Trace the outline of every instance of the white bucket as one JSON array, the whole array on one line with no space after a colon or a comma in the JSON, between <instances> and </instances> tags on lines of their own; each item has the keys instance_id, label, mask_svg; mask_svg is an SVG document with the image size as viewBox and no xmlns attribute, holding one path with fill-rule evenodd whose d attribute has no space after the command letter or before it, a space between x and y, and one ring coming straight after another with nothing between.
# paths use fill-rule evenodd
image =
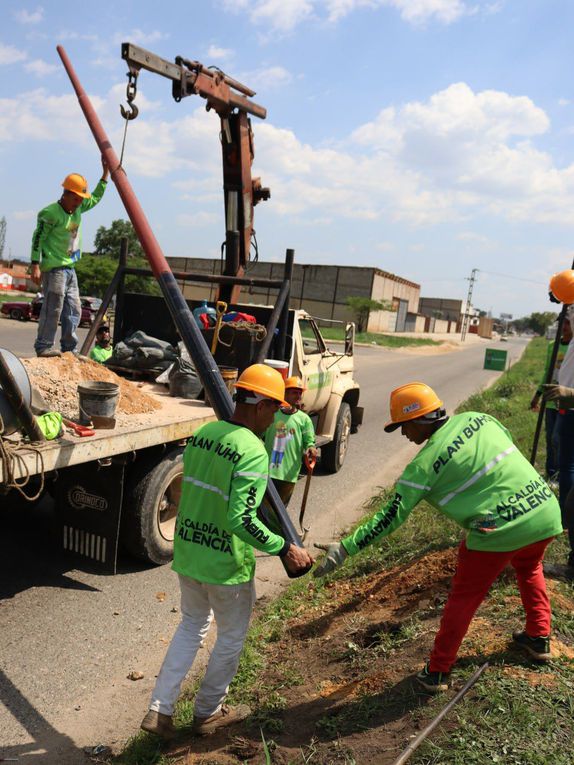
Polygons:
<instances>
[{"instance_id":1,"label":"white bucket","mask_svg":"<svg viewBox=\"0 0 574 765\"><path fill-rule=\"evenodd\" d=\"M272 359L265 359L263 363L277 370L282 376L285 381L288 376L289 366L288 362Z\"/></svg>"}]
</instances>

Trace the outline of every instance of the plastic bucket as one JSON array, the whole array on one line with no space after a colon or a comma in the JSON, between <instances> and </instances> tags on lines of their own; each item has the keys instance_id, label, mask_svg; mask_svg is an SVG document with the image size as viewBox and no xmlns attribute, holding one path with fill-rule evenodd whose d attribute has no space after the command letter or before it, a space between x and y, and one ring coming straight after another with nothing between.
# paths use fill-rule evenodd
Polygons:
<instances>
[{"instance_id":1,"label":"plastic bucket","mask_svg":"<svg viewBox=\"0 0 574 765\"><path fill-rule=\"evenodd\" d=\"M79 398L80 424L89 424L93 417L111 419L114 417L119 397L119 385L114 383L95 381L89 381L79 384L77 387Z\"/></svg>"},{"instance_id":2,"label":"plastic bucket","mask_svg":"<svg viewBox=\"0 0 574 765\"><path fill-rule=\"evenodd\" d=\"M223 379L224 383L232 396L235 392L234 384L238 378L238 367L222 366L218 366L219 371ZM205 402L207 405L211 405L210 400L206 389L205 394Z\"/></svg>"},{"instance_id":3,"label":"plastic bucket","mask_svg":"<svg viewBox=\"0 0 574 765\"><path fill-rule=\"evenodd\" d=\"M285 381L288 378L289 364L288 362L272 359L265 359L263 363L277 370L282 376Z\"/></svg>"}]
</instances>

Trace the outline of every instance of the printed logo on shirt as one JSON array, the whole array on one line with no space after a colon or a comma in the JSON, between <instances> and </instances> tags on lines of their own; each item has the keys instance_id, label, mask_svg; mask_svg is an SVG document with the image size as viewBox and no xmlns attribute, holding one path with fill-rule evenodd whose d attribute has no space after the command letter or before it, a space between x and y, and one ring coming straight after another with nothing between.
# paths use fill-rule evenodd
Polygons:
<instances>
[{"instance_id":1,"label":"printed logo on shirt","mask_svg":"<svg viewBox=\"0 0 574 765\"><path fill-rule=\"evenodd\" d=\"M434 473L438 474L442 468L446 465L465 443L472 439L473 437L484 425L493 419L487 415L478 415L470 420L468 424L464 427L459 435L447 446L445 451L441 454L433 464Z\"/></svg>"},{"instance_id":2,"label":"printed logo on shirt","mask_svg":"<svg viewBox=\"0 0 574 765\"><path fill-rule=\"evenodd\" d=\"M397 492L394 497L389 507L384 515L372 529L364 535L362 539L357 541L357 548L362 549L372 542L376 537L380 535L383 530L389 527L397 515L402 499L402 495Z\"/></svg>"},{"instance_id":3,"label":"printed logo on shirt","mask_svg":"<svg viewBox=\"0 0 574 765\"><path fill-rule=\"evenodd\" d=\"M236 465L239 462L243 455L233 448L226 444L198 435L192 435L188 441L188 445L192 445L195 448L206 450L212 452L216 455L229 461Z\"/></svg>"},{"instance_id":4,"label":"printed logo on shirt","mask_svg":"<svg viewBox=\"0 0 574 765\"><path fill-rule=\"evenodd\" d=\"M248 533L255 539L259 540L263 544L267 543L269 539L269 535L264 532L253 520L252 512L259 504L257 497L257 488L253 486L248 491L248 495L246 501L244 510L241 517L243 526Z\"/></svg>"},{"instance_id":5,"label":"printed logo on shirt","mask_svg":"<svg viewBox=\"0 0 574 765\"><path fill-rule=\"evenodd\" d=\"M531 481L518 491L509 495L506 500L497 505L496 511L501 518L508 522L528 513L537 508L549 499L553 498L554 494L544 481L540 479Z\"/></svg>"},{"instance_id":6,"label":"printed logo on shirt","mask_svg":"<svg viewBox=\"0 0 574 765\"><path fill-rule=\"evenodd\" d=\"M215 551L229 554L233 553L230 545L231 535L224 530L219 531L218 527L211 523L202 523L194 521L188 518L181 519L178 515L176 529L176 535L182 540L203 546Z\"/></svg>"}]
</instances>

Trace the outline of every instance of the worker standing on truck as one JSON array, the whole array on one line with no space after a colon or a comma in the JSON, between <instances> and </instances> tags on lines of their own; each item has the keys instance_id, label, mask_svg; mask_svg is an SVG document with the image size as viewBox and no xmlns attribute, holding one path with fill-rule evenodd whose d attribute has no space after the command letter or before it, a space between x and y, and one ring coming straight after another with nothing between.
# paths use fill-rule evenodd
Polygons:
<instances>
[{"instance_id":1,"label":"worker standing on truck","mask_svg":"<svg viewBox=\"0 0 574 765\"><path fill-rule=\"evenodd\" d=\"M91 194L88 190L86 178L77 173L68 174L62 184L64 191L58 202L52 203L39 212L35 231L32 238L31 265L31 277L35 284L41 284L44 297L40 313L35 348L36 356L47 357L61 356L60 351L53 348L59 320L61 324L61 352L75 352L78 341L76 331L81 319L81 308L75 264L81 257L81 214L93 208L104 196L109 171L102 156L103 175Z\"/></svg>"},{"instance_id":2,"label":"worker standing on truck","mask_svg":"<svg viewBox=\"0 0 574 765\"><path fill-rule=\"evenodd\" d=\"M546 478L551 483L557 482L559 467L559 410L556 402L551 402L545 408L546 460L545 464ZM570 342L572 338L572 329L570 321L567 316L563 323L560 342L557 356L552 376L551 383L558 383L558 374ZM550 340L548 344L544 370L541 381L530 403L530 408L534 411L538 411L540 398L543 392L543 385L545 384L553 352L554 340Z\"/></svg>"},{"instance_id":3,"label":"worker standing on truck","mask_svg":"<svg viewBox=\"0 0 574 765\"><path fill-rule=\"evenodd\" d=\"M108 324L101 324L96 331L96 341L94 347L90 350L89 358L97 362L102 364L112 356L113 348L111 343L110 328Z\"/></svg>"},{"instance_id":4,"label":"worker standing on truck","mask_svg":"<svg viewBox=\"0 0 574 765\"><path fill-rule=\"evenodd\" d=\"M285 382L285 399L288 406L279 408L275 415L274 421L265 434L265 445L270 458L270 475L285 506L289 503L299 475L304 454L310 459L316 458L315 435L313 424L309 416L300 409L302 395L305 389L301 378L292 375Z\"/></svg>"},{"instance_id":5,"label":"worker standing on truck","mask_svg":"<svg viewBox=\"0 0 574 765\"><path fill-rule=\"evenodd\" d=\"M284 403L284 381L277 371L260 363L246 368L235 385L235 411L230 421L209 422L191 437L185 450L182 489L175 531L173 567L180 577L182 620L174 635L152 693L150 708L140 727L168 740L175 735L172 714L181 685L214 618L217 624L217 639L195 701L193 731L199 735L207 735L216 729L245 719L252 711L245 705L230 707L224 703L228 688L236 672L255 599L254 577L255 567L254 549L280 556L289 572L298 573L309 568L314 563L307 551L292 544L268 529L258 518L256 512L264 496L269 474L267 453L260 437L270 425L279 406Z\"/></svg>"},{"instance_id":6,"label":"worker standing on truck","mask_svg":"<svg viewBox=\"0 0 574 765\"><path fill-rule=\"evenodd\" d=\"M424 500L467 530L467 537L460 544L456 571L429 660L416 679L429 692L434 693L448 689L448 675L474 614L497 577L509 563L514 567L526 616L526 629L513 633L513 640L538 661L550 660L551 611L542 568L545 547L562 529L558 502L546 483L514 445L507 429L491 415L475 412L466 412L449 417L436 393L424 383L412 382L392 391L390 401L391 420L384 426L387 433L399 428L407 439L423 447L398 479L393 497L374 516L339 543L319 546L328 553L314 572L317 577L332 571L348 557L395 531L420 501Z\"/></svg>"}]
</instances>

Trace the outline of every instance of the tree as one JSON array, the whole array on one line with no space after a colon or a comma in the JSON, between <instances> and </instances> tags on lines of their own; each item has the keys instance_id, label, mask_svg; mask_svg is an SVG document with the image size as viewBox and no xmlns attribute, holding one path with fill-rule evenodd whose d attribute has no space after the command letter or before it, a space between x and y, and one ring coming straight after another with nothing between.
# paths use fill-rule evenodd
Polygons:
<instances>
[{"instance_id":1,"label":"tree","mask_svg":"<svg viewBox=\"0 0 574 765\"><path fill-rule=\"evenodd\" d=\"M528 319L529 328L537 334L544 335L548 327L554 323L557 320L558 316L555 312L548 312L538 312L532 313Z\"/></svg>"},{"instance_id":2,"label":"tree","mask_svg":"<svg viewBox=\"0 0 574 765\"><path fill-rule=\"evenodd\" d=\"M6 230L7 224L5 216L0 219L0 259L2 259L5 245Z\"/></svg>"},{"instance_id":3,"label":"tree","mask_svg":"<svg viewBox=\"0 0 574 765\"><path fill-rule=\"evenodd\" d=\"M357 325L357 332L366 332L370 311L390 310L388 301L377 301L367 297L346 297L346 302L352 311Z\"/></svg>"},{"instance_id":4,"label":"tree","mask_svg":"<svg viewBox=\"0 0 574 765\"><path fill-rule=\"evenodd\" d=\"M143 251L132 225L129 221L119 219L112 222L110 227L99 226L94 239L95 250L95 254L110 256L118 259L120 251L120 243L122 238L127 238L128 242L128 257L139 257L143 256Z\"/></svg>"}]
</instances>

